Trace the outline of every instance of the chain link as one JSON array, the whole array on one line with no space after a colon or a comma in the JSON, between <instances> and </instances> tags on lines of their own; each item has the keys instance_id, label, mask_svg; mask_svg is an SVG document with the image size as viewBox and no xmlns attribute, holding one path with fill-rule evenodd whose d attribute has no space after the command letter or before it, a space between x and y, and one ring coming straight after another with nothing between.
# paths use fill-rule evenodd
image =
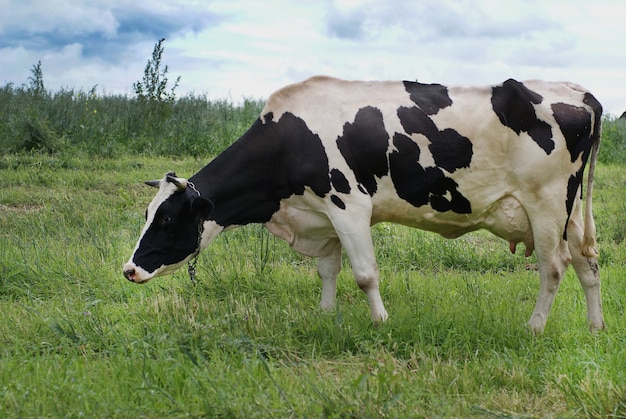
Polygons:
<instances>
[{"instance_id":1,"label":"chain link","mask_svg":"<svg viewBox=\"0 0 626 419\"><path fill-rule=\"evenodd\" d=\"M188 271L189 277L191 281L194 286L196 285L196 273L197 255L193 258L193 262L189 261L188 264Z\"/></svg>"},{"instance_id":2,"label":"chain link","mask_svg":"<svg viewBox=\"0 0 626 419\"><path fill-rule=\"evenodd\" d=\"M188 271L189 277L191 281L194 286L196 285L196 275L197 271L196 269L197 259L200 252L200 248L201 244L203 229L203 224L202 219L198 225L198 237L197 246L194 257L188 262ZM187 180L187 185L200 196L201 196L200 192L198 191L193 182Z\"/></svg>"}]
</instances>

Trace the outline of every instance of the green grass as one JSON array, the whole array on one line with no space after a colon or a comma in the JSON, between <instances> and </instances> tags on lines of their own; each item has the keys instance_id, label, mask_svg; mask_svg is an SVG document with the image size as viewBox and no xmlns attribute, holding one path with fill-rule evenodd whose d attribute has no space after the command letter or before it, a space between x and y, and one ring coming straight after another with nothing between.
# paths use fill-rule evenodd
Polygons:
<instances>
[{"instance_id":1,"label":"green grass","mask_svg":"<svg viewBox=\"0 0 626 419\"><path fill-rule=\"evenodd\" d=\"M482 232L451 241L413 229L383 223L373 228L383 282L381 291L391 319L377 329L372 327L366 299L354 282L347 262L338 282L338 308L333 314L319 311L320 284L315 274L315 261L300 256L256 225L223 234L198 260L198 284L193 287L184 270L141 286L122 279L121 264L129 257L143 223L143 213L154 192L140 181L155 178L172 169L187 177L206 163L200 158L127 157L111 159L93 157L8 154L0 157L0 356L0 417L409 417L468 416L489 417L626 417L626 339L625 222L626 171L623 166L602 165L597 169L594 205L600 243L606 332L592 335L586 329L584 296L572 269L568 270L543 336L534 337L525 329L539 288L534 259L510 254L507 243Z\"/></svg>"},{"instance_id":2,"label":"green grass","mask_svg":"<svg viewBox=\"0 0 626 419\"><path fill-rule=\"evenodd\" d=\"M41 151L56 155L73 155L77 153L110 158L130 155L197 156L215 155L245 131L258 116L264 104L262 100L245 99L241 105L236 105L226 100L209 101L204 95L188 95L171 103L145 102L123 95L97 95L94 88L88 92L67 89L56 92L46 92L36 96L27 87L18 87L8 84L0 88L0 146L0 152L20 152Z\"/></svg>"},{"instance_id":3,"label":"green grass","mask_svg":"<svg viewBox=\"0 0 626 419\"><path fill-rule=\"evenodd\" d=\"M599 160L604 163L620 165L622 166L626 165L626 119L620 118L604 117L602 124L602 136L599 154Z\"/></svg>"}]
</instances>

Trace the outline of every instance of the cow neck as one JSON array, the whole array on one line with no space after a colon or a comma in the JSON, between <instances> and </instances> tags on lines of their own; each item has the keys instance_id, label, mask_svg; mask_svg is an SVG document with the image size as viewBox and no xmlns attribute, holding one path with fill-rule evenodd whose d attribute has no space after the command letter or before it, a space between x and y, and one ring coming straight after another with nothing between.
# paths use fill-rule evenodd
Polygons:
<instances>
[{"instance_id":1,"label":"cow neck","mask_svg":"<svg viewBox=\"0 0 626 419\"><path fill-rule=\"evenodd\" d=\"M201 195L211 200L215 206L210 219L224 227L267 222L278 209L280 200L272 191L276 186L273 180L273 167L277 150L281 147L272 139L266 138L264 126L258 119L250 130L202 169L190 178Z\"/></svg>"}]
</instances>

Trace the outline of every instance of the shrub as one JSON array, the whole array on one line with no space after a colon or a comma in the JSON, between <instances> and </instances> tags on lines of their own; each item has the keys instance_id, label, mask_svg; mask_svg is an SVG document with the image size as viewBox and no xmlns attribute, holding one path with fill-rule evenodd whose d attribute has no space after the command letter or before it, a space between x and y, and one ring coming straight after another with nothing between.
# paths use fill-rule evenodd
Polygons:
<instances>
[{"instance_id":1,"label":"shrub","mask_svg":"<svg viewBox=\"0 0 626 419\"><path fill-rule=\"evenodd\" d=\"M143 112L143 108L136 99L121 95L98 95L93 88L90 92L66 90L36 98L26 87L16 87L10 84L0 87L0 143L0 152L41 151L53 154L66 151L110 157L123 154L208 156L217 154L229 145L248 129L259 115L264 104L263 100L245 99L241 105L224 100L211 101L204 96L189 95L178 99L171 104L168 117L164 118L157 113Z\"/></svg>"},{"instance_id":2,"label":"shrub","mask_svg":"<svg viewBox=\"0 0 626 419\"><path fill-rule=\"evenodd\" d=\"M602 136L599 153L599 160L603 163L614 164L618 164L622 165L626 164L626 119L622 118L616 118L607 117L603 118Z\"/></svg>"}]
</instances>

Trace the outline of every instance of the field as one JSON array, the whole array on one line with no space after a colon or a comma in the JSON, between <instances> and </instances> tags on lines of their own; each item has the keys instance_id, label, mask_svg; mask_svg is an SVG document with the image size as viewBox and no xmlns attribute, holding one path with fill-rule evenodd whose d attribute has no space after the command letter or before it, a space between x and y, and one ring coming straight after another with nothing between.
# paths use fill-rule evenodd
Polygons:
<instances>
[{"instance_id":1,"label":"field","mask_svg":"<svg viewBox=\"0 0 626 419\"><path fill-rule=\"evenodd\" d=\"M191 144L190 154L163 152L174 137L165 137L151 148L141 130L125 142L115 137L101 143L80 140L80 134L55 128L50 113L60 107L44 104L30 126L22 123L14 134L1 127L4 151L0 157L0 367L0 417L105 417L110 418L207 417L626 417L626 169L616 148L626 144L607 137L609 148L596 172L594 207L598 231L606 331L592 335L586 327L584 295L572 269L568 269L543 335L534 338L526 328L539 288L534 256L510 255L507 243L481 231L452 241L432 234L384 223L373 228L382 279L381 291L391 320L377 328L372 327L366 298L353 281L347 261L339 278L337 311L326 314L319 309L320 287L314 260L302 257L258 226L248 226L221 235L199 258L197 285L192 284L184 268L171 277L158 278L141 287L122 278L121 267L131 254L144 220L143 213L154 192L140 181L161 177L169 169L187 177L206 164L212 154L201 155L202 143ZM231 142L244 127L259 103L251 101L241 120L231 106L204 109ZM72 91L69 102L78 118L97 117L114 122L101 98L85 103ZM67 120L65 125L88 131L97 129L86 121ZM606 136L620 129L605 123Z\"/></svg>"}]
</instances>

